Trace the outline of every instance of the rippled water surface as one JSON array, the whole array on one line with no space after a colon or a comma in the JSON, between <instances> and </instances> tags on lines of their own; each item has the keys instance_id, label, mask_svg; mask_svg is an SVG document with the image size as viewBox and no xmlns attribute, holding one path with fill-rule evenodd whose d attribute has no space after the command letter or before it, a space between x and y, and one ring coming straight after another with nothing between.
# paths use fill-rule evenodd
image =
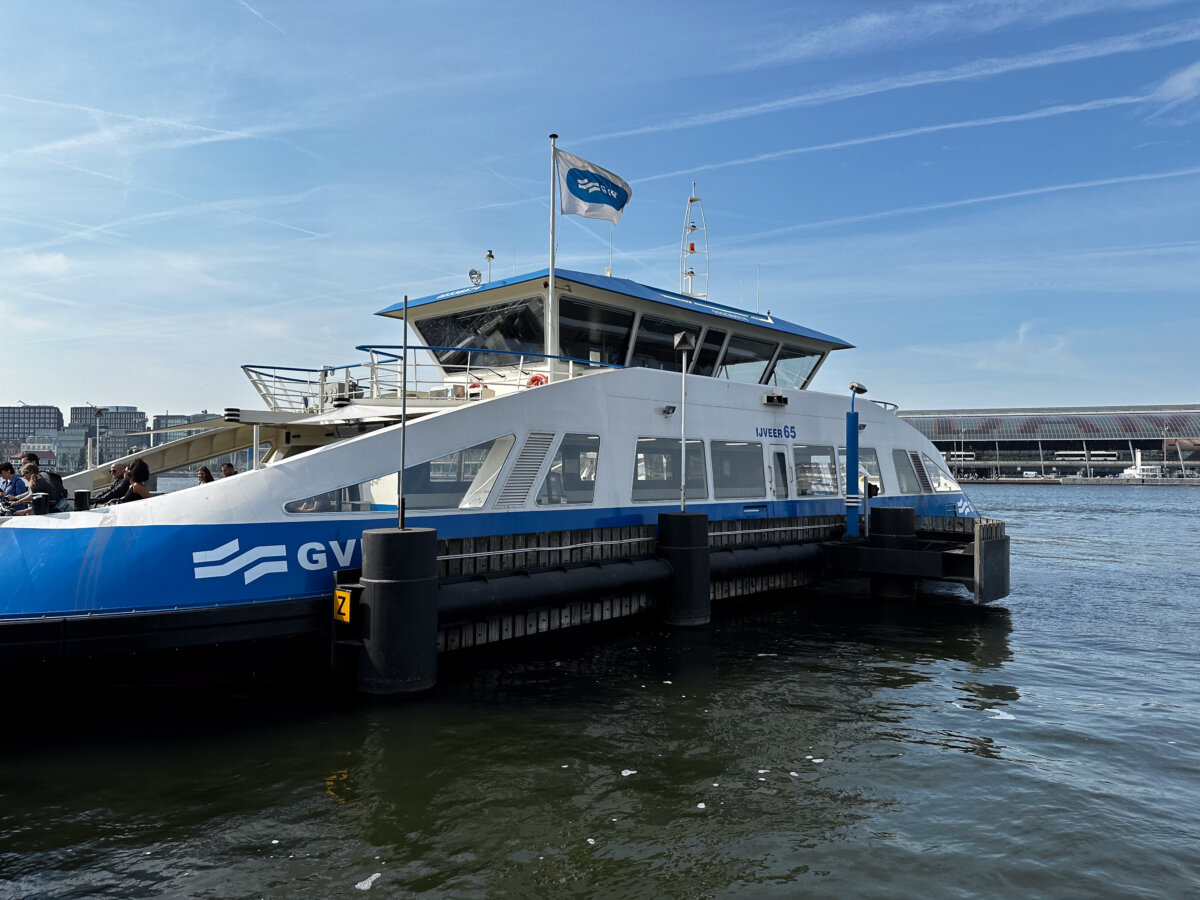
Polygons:
<instances>
[{"instance_id":1,"label":"rippled water surface","mask_svg":"<svg viewBox=\"0 0 1200 900\"><path fill-rule=\"evenodd\" d=\"M925 896L1178 897L1200 893L1200 489L1038 486L976 487L975 506L1006 520L1013 541L1012 596L1000 606L976 608L943 593L900 608L875 606L860 596L824 591L720 613L706 630L670 633L650 624L560 644L538 644L445 676L434 694L416 702L364 704L303 689L163 700L126 690L100 693L92 708L56 724L7 720L0 773L0 896L90 897L571 896L669 897L770 896Z\"/></svg>"}]
</instances>

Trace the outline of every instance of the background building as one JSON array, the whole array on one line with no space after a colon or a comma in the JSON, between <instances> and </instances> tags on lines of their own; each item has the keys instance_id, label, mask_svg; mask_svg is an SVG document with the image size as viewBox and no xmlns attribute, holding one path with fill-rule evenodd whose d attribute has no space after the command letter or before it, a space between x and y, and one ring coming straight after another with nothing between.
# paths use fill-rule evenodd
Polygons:
<instances>
[{"instance_id":1,"label":"background building","mask_svg":"<svg viewBox=\"0 0 1200 900\"><path fill-rule=\"evenodd\" d=\"M1116 475L1133 464L1138 450L1144 464L1161 465L1165 476L1200 472L1200 404L1194 405L1053 408L904 410L896 414L917 428L935 444L960 478L1015 477L1029 471L1048 476L1076 475L1101 476Z\"/></svg>"}]
</instances>

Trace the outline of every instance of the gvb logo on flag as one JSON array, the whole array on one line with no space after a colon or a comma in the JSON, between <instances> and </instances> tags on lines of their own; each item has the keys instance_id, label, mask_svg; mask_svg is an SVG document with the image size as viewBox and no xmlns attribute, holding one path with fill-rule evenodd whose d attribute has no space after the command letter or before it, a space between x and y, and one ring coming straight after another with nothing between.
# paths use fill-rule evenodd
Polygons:
<instances>
[{"instance_id":1,"label":"gvb logo on flag","mask_svg":"<svg viewBox=\"0 0 1200 900\"><path fill-rule=\"evenodd\" d=\"M555 153L556 168L559 181L560 207L562 214L575 214L591 218L604 219L618 225L623 209L633 194L629 184L611 172L556 148Z\"/></svg>"}]
</instances>

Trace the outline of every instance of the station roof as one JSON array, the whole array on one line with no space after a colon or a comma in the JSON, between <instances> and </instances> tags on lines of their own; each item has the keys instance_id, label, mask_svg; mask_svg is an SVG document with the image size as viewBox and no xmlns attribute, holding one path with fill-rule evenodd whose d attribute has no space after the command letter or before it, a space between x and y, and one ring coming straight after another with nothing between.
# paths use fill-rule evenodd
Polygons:
<instances>
[{"instance_id":1,"label":"station roof","mask_svg":"<svg viewBox=\"0 0 1200 900\"><path fill-rule=\"evenodd\" d=\"M1200 439L1200 404L1186 405L1072 407L993 409L902 410L897 414L933 441L964 440L1031 441L1042 440L1097 440Z\"/></svg>"}]
</instances>

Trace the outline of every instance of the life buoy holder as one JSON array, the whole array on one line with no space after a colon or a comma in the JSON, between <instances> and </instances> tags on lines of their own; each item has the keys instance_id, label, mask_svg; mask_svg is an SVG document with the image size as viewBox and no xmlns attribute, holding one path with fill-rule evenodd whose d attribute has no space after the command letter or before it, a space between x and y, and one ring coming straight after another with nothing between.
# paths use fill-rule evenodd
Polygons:
<instances>
[{"instance_id":1,"label":"life buoy holder","mask_svg":"<svg viewBox=\"0 0 1200 900\"><path fill-rule=\"evenodd\" d=\"M468 385L468 390L481 390L485 388L487 384L480 382L473 382Z\"/></svg>"},{"instance_id":2,"label":"life buoy holder","mask_svg":"<svg viewBox=\"0 0 1200 900\"><path fill-rule=\"evenodd\" d=\"M527 381L527 387L531 388L546 385L548 382L548 377L544 374L539 373L534 375Z\"/></svg>"}]
</instances>

